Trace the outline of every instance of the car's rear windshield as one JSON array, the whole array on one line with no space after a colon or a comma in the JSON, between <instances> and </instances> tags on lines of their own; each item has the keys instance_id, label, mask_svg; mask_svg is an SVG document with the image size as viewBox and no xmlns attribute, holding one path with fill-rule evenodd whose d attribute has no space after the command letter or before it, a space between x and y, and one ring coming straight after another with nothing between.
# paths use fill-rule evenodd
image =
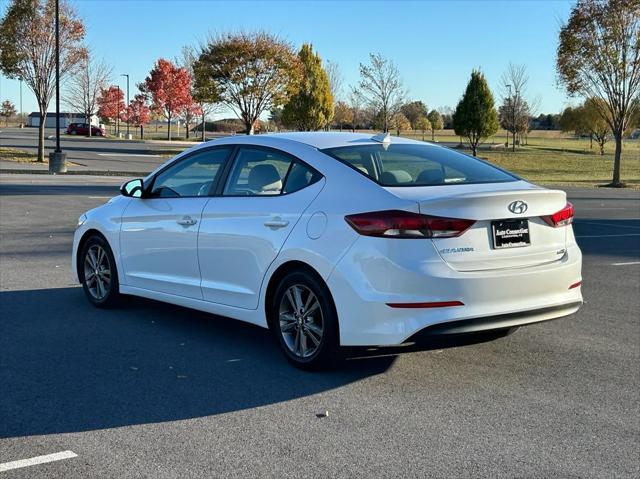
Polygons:
<instances>
[{"instance_id":1,"label":"car's rear windshield","mask_svg":"<svg viewBox=\"0 0 640 479\"><path fill-rule=\"evenodd\" d=\"M382 186L430 186L454 184L469 184L517 181L519 179L503 170L476 158L445 148L428 145L412 144L397 144L379 145L365 144L325 149L321 151L358 170Z\"/></svg>"}]
</instances>

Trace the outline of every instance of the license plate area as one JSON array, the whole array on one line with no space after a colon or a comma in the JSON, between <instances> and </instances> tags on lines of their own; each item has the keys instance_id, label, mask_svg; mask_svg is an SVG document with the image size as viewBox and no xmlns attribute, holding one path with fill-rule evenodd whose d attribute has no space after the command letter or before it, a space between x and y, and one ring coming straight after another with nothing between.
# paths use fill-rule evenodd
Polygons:
<instances>
[{"instance_id":1,"label":"license plate area","mask_svg":"<svg viewBox=\"0 0 640 479\"><path fill-rule=\"evenodd\" d=\"M530 246L530 232L528 219L507 219L509 220L491 221L493 244L494 249L498 249L522 247Z\"/></svg>"}]
</instances>

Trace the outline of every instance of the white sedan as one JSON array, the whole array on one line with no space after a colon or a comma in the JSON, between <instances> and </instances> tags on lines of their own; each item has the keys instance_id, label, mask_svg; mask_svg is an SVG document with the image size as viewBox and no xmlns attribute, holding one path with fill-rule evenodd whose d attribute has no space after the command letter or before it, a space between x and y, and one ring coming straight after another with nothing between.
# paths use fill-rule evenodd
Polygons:
<instances>
[{"instance_id":1,"label":"white sedan","mask_svg":"<svg viewBox=\"0 0 640 479\"><path fill-rule=\"evenodd\" d=\"M255 136L235 136L207 142L187 150L146 177L124 183L119 196L81 216L74 236L72 267L90 302L99 307L113 307L122 295L136 295L241 320L272 329L285 356L297 367L311 369L325 366L337 357L339 346L402 344L418 334L452 334L496 331L503 334L520 326L561 317L576 312L581 304L581 255L572 230L573 209L564 192L536 186L481 160L435 145L406 139L346 133L293 133Z\"/></svg>"}]
</instances>

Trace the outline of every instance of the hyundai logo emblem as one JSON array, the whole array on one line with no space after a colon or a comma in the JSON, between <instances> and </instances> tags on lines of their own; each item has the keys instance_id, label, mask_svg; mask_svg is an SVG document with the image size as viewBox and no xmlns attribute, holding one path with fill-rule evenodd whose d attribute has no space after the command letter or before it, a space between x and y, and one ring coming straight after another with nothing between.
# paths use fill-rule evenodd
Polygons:
<instances>
[{"instance_id":1,"label":"hyundai logo emblem","mask_svg":"<svg viewBox=\"0 0 640 479\"><path fill-rule=\"evenodd\" d=\"M527 203L521 200L517 200L512 202L508 205L508 210L513 213L516 214L522 214L526 212L528 208L528 207Z\"/></svg>"}]
</instances>

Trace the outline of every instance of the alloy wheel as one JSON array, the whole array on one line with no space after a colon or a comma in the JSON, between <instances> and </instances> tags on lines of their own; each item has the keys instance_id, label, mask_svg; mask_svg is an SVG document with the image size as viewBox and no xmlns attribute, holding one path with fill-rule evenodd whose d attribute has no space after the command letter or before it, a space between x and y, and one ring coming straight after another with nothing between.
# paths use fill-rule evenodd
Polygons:
<instances>
[{"instance_id":1,"label":"alloy wheel","mask_svg":"<svg viewBox=\"0 0 640 479\"><path fill-rule=\"evenodd\" d=\"M296 284L287 289L281 300L279 310L279 318L280 332L289 351L299 358L307 358L315 354L322 342L324 331L324 324L321 306L317 297L307 286Z\"/></svg>"},{"instance_id":2,"label":"alloy wheel","mask_svg":"<svg viewBox=\"0 0 640 479\"><path fill-rule=\"evenodd\" d=\"M87 289L93 298L99 301L103 299L109 294L111 287L111 269L108 255L104 248L100 245L94 244L87 251L84 263L84 278Z\"/></svg>"}]
</instances>

